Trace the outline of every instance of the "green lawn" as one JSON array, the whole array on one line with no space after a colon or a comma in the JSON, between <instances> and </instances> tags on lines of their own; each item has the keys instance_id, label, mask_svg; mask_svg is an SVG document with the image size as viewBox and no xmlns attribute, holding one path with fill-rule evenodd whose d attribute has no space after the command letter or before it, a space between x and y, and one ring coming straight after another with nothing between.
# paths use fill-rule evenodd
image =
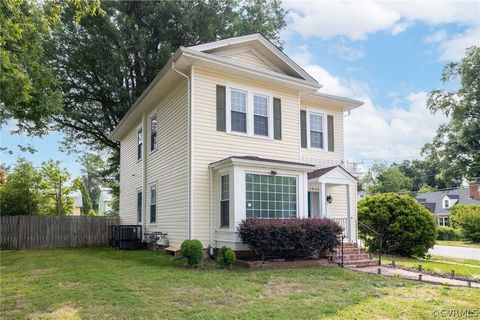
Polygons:
<instances>
[{"instance_id":1,"label":"green lawn","mask_svg":"<svg viewBox=\"0 0 480 320\"><path fill-rule=\"evenodd\" d=\"M469 242L463 241L450 241L442 240L438 240L437 239L436 244L440 245L449 246L461 247L472 248L476 248L480 249L480 244L476 243Z\"/></svg>"},{"instance_id":2,"label":"green lawn","mask_svg":"<svg viewBox=\"0 0 480 320\"><path fill-rule=\"evenodd\" d=\"M414 268L418 268L418 265L421 264L424 270L434 272L440 274L444 274L451 275L451 270L455 270L456 275L466 276L474 280L480 281L480 260L454 258L432 255L430 259L426 259L408 258L390 255L382 256L382 264L391 264L394 259L397 265Z\"/></svg>"},{"instance_id":3,"label":"green lawn","mask_svg":"<svg viewBox=\"0 0 480 320\"><path fill-rule=\"evenodd\" d=\"M389 278L345 270L330 265L299 269L267 270L253 270L237 268L232 271L221 270L211 266L201 270L192 270L184 268L181 261L173 261L166 255L145 251L117 251L107 248L86 248L84 249L38 250L1 253L1 314L0 319L23 319L27 318L48 319L315 319L319 318L338 319L435 319L434 312L444 309L478 309L480 290L476 289L436 286L393 277Z\"/></svg>"}]
</instances>

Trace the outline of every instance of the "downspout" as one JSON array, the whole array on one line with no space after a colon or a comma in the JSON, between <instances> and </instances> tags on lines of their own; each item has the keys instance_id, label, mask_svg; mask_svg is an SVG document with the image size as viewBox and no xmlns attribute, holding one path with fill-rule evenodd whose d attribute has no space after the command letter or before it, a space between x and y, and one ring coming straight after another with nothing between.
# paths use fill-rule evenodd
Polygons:
<instances>
[{"instance_id":1,"label":"downspout","mask_svg":"<svg viewBox=\"0 0 480 320\"><path fill-rule=\"evenodd\" d=\"M146 241L145 240L146 226L147 212L146 208L147 190L146 185L147 181L146 176L147 159L146 158L147 154L146 149L147 143L146 138L147 140L146 125L146 115L145 111L142 115L142 236L142 242Z\"/></svg>"},{"instance_id":2,"label":"downspout","mask_svg":"<svg viewBox=\"0 0 480 320\"><path fill-rule=\"evenodd\" d=\"M214 169L209 166L209 243L211 250L210 254L213 255L213 250L214 246L213 239L213 212L212 208L213 198L212 188L213 180L213 170Z\"/></svg>"},{"instance_id":3,"label":"downspout","mask_svg":"<svg viewBox=\"0 0 480 320\"><path fill-rule=\"evenodd\" d=\"M188 192L187 200L188 206L188 239L193 239L194 234L193 229L193 219L192 194L192 148L191 144L192 140L191 125L192 110L191 109L191 81L190 77L182 72L175 68L175 62L173 61L171 66L173 71L177 73L183 77L187 79L187 91L188 89L187 98L187 103L188 115L187 119L188 151Z\"/></svg>"}]
</instances>

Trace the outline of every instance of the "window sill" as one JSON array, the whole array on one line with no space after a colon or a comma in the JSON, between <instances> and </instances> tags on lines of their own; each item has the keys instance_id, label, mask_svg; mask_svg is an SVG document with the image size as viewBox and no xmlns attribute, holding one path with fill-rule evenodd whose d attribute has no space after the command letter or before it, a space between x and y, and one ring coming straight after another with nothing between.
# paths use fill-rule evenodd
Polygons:
<instances>
[{"instance_id":1,"label":"window sill","mask_svg":"<svg viewBox=\"0 0 480 320\"><path fill-rule=\"evenodd\" d=\"M158 149L158 147L153 150L150 150L149 153L149 155L151 155L155 153Z\"/></svg>"},{"instance_id":2,"label":"window sill","mask_svg":"<svg viewBox=\"0 0 480 320\"><path fill-rule=\"evenodd\" d=\"M250 138L265 140L274 140L273 137L267 136L255 135L251 135L246 133L231 131L226 131L226 134L230 135L239 136Z\"/></svg>"}]
</instances>

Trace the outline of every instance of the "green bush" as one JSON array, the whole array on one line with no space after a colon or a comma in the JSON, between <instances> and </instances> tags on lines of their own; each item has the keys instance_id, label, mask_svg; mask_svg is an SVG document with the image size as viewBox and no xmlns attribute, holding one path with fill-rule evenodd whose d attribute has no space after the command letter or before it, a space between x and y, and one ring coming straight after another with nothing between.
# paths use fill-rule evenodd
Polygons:
<instances>
[{"instance_id":1,"label":"green bush","mask_svg":"<svg viewBox=\"0 0 480 320\"><path fill-rule=\"evenodd\" d=\"M187 262L189 266L197 266L202 264L204 252L203 247L200 241L195 239L193 240L185 240L181 245L181 252L183 256L187 259Z\"/></svg>"},{"instance_id":2,"label":"green bush","mask_svg":"<svg viewBox=\"0 0 480 320\"><path fill-rule=\"evenodd\" d=\"M444 226L439 226L437 230L437 240L447 240L451 241L460 240L460 235L456 228Z\"/></svg>"},{"instance_id":3,"label":"green bush","mask_svg":"<svg viewBox=\"0 0 480 320\"><path fill-rule=\"evenodd\" d=\"M358 206L358 220L383 235L382 245L383 251L398 254L404 256L416 256L423 257L435 243L436 235L436 224L433 215L422 205L409 196L392 193L386 193L369 196L359 201ZM359 224L359 235L371 250L378 250L379 245L379 241L374 232Z\"/></svg>"},{"instance_id":4,"label":"green bush","mask_svg":"<svg viewBox=\"0 0 480 320\"><path fill-rule=\"evenodd\" d=\"M235 252L231 249L225 246L223 246L220 251L220 255L217 259L217 262L222 266L231 268L230 267L235 263L236 259L236 255Z\"/></svg>"},{"instance_id":5,"label":"green bush","mask_svg":"<svg viewBox=\"0 0 480 320\"><path fill-rule=\"evenodd\" d=\"M454 227L459 227L462 237L466 240L472 241L473 242L480 243L480 205L454 205L450 210L450 216L452 223Z\"/></svg>"}]
</instances>

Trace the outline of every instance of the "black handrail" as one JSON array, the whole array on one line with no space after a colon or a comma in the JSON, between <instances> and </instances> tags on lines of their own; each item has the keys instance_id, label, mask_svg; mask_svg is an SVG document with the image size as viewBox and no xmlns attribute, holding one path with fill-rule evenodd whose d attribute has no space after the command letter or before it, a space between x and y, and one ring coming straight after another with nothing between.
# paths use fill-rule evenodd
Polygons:
<instances>
[{"instance_id":1,"label":"black handrail","mask_svg":"<svg viewBox=\"0 0 480 320\"><path fill-rule=\"evenodd\" d=\"M360 224L364 227L372 232L378 237L379 241L379 260L378 265L381 266L382 264L382 250L383 238L384 234L381 233L369 226L355 218L351 217L356 220L358 224Z\"/></svg>"}]
</instances>

